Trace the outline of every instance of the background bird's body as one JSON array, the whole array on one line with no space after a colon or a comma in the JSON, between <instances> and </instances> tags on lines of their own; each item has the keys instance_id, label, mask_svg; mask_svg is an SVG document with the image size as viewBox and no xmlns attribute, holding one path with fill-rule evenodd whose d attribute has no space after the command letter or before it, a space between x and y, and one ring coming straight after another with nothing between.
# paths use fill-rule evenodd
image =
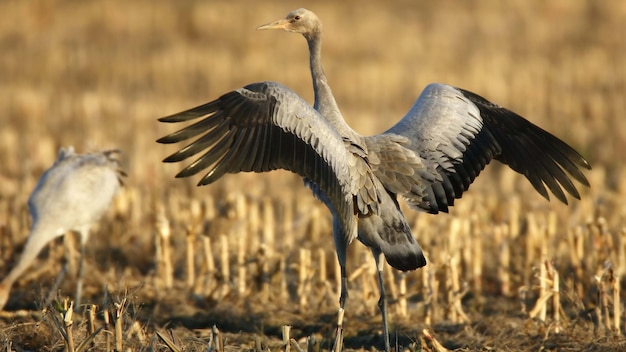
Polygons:
<instances>
[{"instance_id":1,"label":"background bird's body","mask_svg":"<svg viewBox=\"0 0 626 352\"><path fill-rule=\"evenodd\" d=\"M52 167L44 172L29 199L29 209L31 213L34 227L49 226L56 226L55 231L59 236L69 230L77 230L90 226L98 220L108 209L112 199L119 189L118 163L110 159L104 153L84 154L75 154L71 148L66 150L61 149L58 159Z\"/></svg>"},{"instance_id":2,"label":"background bird's body","mask_svg":"<svg viewBox=\"0 0 626 352\"><path fill-rule=\"evenodd\" d=\"M87 241L90 227L101 218L108 209L114 196L120 188L122 173L119 169L119 163L112 157L119 151L107 151L88 154L75 154L73 147L65 149L60 149L57 160L42 176L38 182L29 199L28 204L32 219L32 226L21 257L17 264L0 284L0 309L5 306L12 285L28 267L47 243L69 231L75 231L80 234L81 252L76 298L76 304L80 303L84 248Z\"/></svg>"}]
</instances>

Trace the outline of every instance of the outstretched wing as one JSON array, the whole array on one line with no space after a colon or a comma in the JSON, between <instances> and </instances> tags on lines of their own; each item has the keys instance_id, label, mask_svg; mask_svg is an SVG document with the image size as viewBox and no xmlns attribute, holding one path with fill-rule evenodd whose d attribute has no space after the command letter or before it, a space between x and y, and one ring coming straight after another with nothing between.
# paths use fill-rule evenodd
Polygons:
<instances>
[{"instance_id":1,"label":"outstretched wing","mask_svg":"<svg viewBox=\"0 0 626 352\"><path fill-rule=\"evenodd\" d=\"M275 82L255 83L225 94L215 101L169 116L160 118L160 122L175 123L202 118L199 121L158 140L159 143L174 143L198 137L193 142L166 158L163 162L178 162L202 153L197 159L178 173L176 177L188 177L205 170L207 172L197 185L206 185L214 182L226 173L251 172L265 172L277 169L286 169L312 180L328 198L343 223L345 234L351 239L356 237L356 230L347 152L344 140L318 112L291 90Z\"/></svg>"},{"instance_id":2,"label":"outstretched wing","mask_svg":"<svg viewBox=\"0 0 626 352\"><path fill-rule=\"evenodd\" d=\"M589 187L588 182L580 169L590 169L589 163L569 145L515 113L492 103L473 93L443 84L429 84L405 117L383 135L403 135L408 141L408 148L422 159L427 169L436 172L441 178L436 181L424 180L425 188L423 193L411 192L403 194L411 205L432 212L445 211L460 197L487 164L493 159L499 160L525 176L542 196L549 200L548 188L561 202L568 204L564 191L576 198L581 198L570 177Z\"/></svg>"}]
</instances>

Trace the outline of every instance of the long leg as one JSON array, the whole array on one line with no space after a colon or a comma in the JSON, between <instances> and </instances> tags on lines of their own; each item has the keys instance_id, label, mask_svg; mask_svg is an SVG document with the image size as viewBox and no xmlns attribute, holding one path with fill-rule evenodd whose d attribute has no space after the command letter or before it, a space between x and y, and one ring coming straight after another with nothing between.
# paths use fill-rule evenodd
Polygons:
<instances>
[{"instance_id":1,"label":"long leg","mask_svg":"<svg viewBox=\"0 0 626 352\"><path fill-rule=\"evenodd\" d=\"M44 307L47 307L57 296L59 288L64 279L66 274L71 273L72 275L76 273L75 253L75 249L73 235L73 231L65 231L63 239L64 253L63 264L61 270L57 276L52 286L49 291L48 295L44 303Z\"/></svg>"},{"instance_id":2,"label":"long leg","mask_svg":"<svg viewBox=\"0 0 626 352\"><path fill-rule=\"evenodd\" d=\"M89 232L89 228L84 228L80 230L80 254L78 272L76 287L75 299L74 310L79 311L82 298L82 288L83 284L84 272L85 251L86 243L88 238Z\"/></svg>"},{"instance_id":3,"label":"long leg","mask_svg":"<svg viewBox=\"0 0 626 352\"><path fill-rule=\"evenodd\" d=\"M348 296L346 264L346 259L347 245L348 245L343 232L340 221L337 216L333 216L333 234L337 256L341 272L341 281L338 316L337 324L336 337L332 351L339 352L343 350L343 323L345 303Z\"/></svg>"},{"instance_id":4,"label":"long leg","mask_svg":"<svg viewBox=\"0 0 626 352\"><path fill-rule=\"evenodd\" d=\"M46 229L34 225L29 235L20 258L17 264L5 278L0 283L0 311L3 309L9 298L11 288L15 282L36 258L44 246L55 237L61 235L61 233L53 237L48 235L50 232Z\"/></svg>"},{"instance_id":5,"label":"long leg","mask_svg":"<svg viewBox=\"0 0 626 352\"><path fill-rule=\"evenodd\" d=\"M345 266L340 264L341 266L341 283L339 303L340 306L338 311L338 315L336 335L335 342L332 351L338 352L343 350L343 327L344 309L346 300L348 296L347 281L346 269Z\"/></svg>"},{"instance_id":6,"label":"long leg","mask_svg":"<svg viewBox=\"0 0 626 352\"><path fill-rule=\"evenodd\" d=\"M388 327L387 307L387 303L384 286L383 272L384 266L384 255L378 250L372 249L373 254L377 269L379 287L380 297L378 303L378 305L382 315L383 333L385 347L385 351L390 352L390 345Z\"/></svg>"}]
</instances>

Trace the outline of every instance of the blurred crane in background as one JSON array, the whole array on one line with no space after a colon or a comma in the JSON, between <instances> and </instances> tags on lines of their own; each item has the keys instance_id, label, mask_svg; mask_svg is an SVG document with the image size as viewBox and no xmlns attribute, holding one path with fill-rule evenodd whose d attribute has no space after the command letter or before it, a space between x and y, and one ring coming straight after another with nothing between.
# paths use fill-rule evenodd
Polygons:
<instances>
[{"instance_id":1,"label":"blurred crane in background","mask_svg":"<svg viewBox=\"0 0 626 352\"><path fill-rule=\"evenodd\" d=\"M0 283L0 311L7 303L12 285L30 265L47 243L69 231L77 231L80 236L80 258L74 307L78 309L82 296L82 284L84 272L84 262L85 246L88 239L90 227L99 220L109 207L113 198L120 188L125 173L120 169L118 160L114 157L120 150L110 150L86 154L76 154L71 146L65 149L61 148L56 161L41 177L29 198L28 205L32 220L32 227L18 263Z\"/></svg>"},{"instance_id":2,"label":"blurred crane in background","mask_svg":"<svg viewBox=\"0 0 626 352\"><path fill-rule=\"evenodd\" d=\"M333 216L333 234L341 271L340 305L335 350L341 350L343 343L343 314L347 293L346 248L356 238L371 249L377 265L385 350L390 350L383 276L383 256L392 267L406 272L426 265L426 260L398 204L397 196L401 196L413 209L436 213L448 210L493 158L525 176L542 196L549 200L548 188L561 202L568 204L564 190L576 198L581 198L569 176L586 186L590 185L580 169L590 169L589 163L566 143L514 113L468 91L443 84L429 84L408 112L398 123L382 134L367 137L357 134L344 120L333 96L321 63L322 25L315 13L305 9L297 9L288 14L286 18L264 25L257 29L278 29L303 34L308 44L315 99L313 108L289 88L274 82L254 83L225 94L218 99L195 108L159 119L163 122L174 123L203 118L197 122L158 140L162 143L175 143L201 135L190 144L166 158L164 162L179 162L199 153L204 153L176 176L188 177L208 168L208 173L200 180L199 185L211 184L226 173L263 172L278 169L290 170L303 177L315 195L327 205Z\"/></svg>"}]
</instances>

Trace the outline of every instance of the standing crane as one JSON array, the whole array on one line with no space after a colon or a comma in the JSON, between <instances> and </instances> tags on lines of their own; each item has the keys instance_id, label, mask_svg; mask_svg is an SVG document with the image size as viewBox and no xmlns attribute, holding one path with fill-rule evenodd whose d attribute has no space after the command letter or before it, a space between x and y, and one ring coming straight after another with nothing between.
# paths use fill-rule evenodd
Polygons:
<instances>
[{"instance_id":1,"label":"standing crane","mask_svg":"<svg viewBox=\"0 0 626 352\"><path fill-rule=\"evenodd\" d=\"M283 19L258 27L258 29L278 29L302 34L308 43L315 101L313 107L287 87L275 82L254 83L227 93L215 100L185 111L161 118L160 122L173 123L201 120L159 139L159 143L173 143L199 137L163 161L178 162L202 153L197 159L178 173L175 177L188 177L208 169L198 185L212 184L226 173L265 172L277 169L289 170L303 177L307 186L329 209L332 215L333 233L341 275L338 322L334 350L341 350L343 342L343 316L347 295L346 248L355 238L371 249L377 266L385 351L390 350L383 276L383 256L392 267L404 271L413 270L426 265L426 260L399 206L397 198L401 196L411 208L435 214L449 209L493 158L525 176L539 193L549 201L548 190L567 205L566 192L579 200L580 195L571 178L586 186L590 186L581 169L590 169L589 163L569 145L515 113L488 101L477 94L447 85L437 83L428 85L404 117L386 132L371 136L361 136L345 123L333 95L321 63L322 24L314 12L301 8L291 12Z\"/></svg>"},{"instance_id":2,"label":"standing crane","mask_svg":"<svg viewBox=\"0 0 626 352\"><path fill-rule=\"evenodd\" d=\"M0 283L0 311L6 305L13 284L35 259L41 250L47 243L69 231L77 231L80 236L80 256L75 301L76 308L80 305L84 267L85 246L88 239L90 227L99 220L109 207L113 198L122 184L122 178L126 175L119 167L119 163L115 156L120 150L110 150L86 154L76 154L72 146L59 149L58 158L53 165L45 171L29 198L28 205L32 220L32 226L20 259L17 264Z\"/></svg>"}]
</instances>

